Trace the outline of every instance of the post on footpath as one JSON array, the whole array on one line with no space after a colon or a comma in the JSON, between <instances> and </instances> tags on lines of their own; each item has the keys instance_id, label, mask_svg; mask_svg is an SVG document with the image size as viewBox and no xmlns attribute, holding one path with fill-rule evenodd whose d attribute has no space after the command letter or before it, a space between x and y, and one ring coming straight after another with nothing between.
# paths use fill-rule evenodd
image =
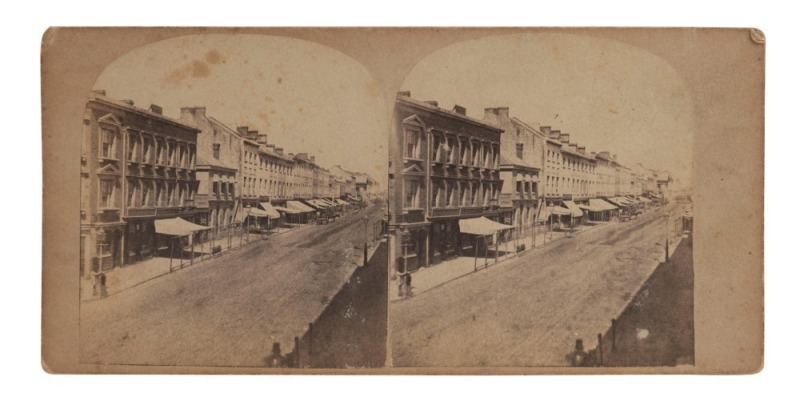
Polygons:
<instances>
[{"instance_id":1,"label":"post on footpath","mask_svg":"<svg viewBox=\"0 0 800 401\"><path fill-rule=\"evenodd\" d=\"M598 352L598 366L603 366L603 355L602 338L602 334L598 332L597 336L598 340L598 344L597 348Z\"/></svg>"},{"instance_id":2,"label":"post on footpath","mask_svg":"<svg viewBox=\"0 0 800 401\"><path fill-rule=\"evenodd\" d=\"M474 271L477 272L477 264L478 250L477 245L478 247L478 237L476 236L475 235L474 242L473 250L474 254Z\"/></svg>"},{"instance_id":3,"label":"post on footpath","mask_svg":"<svg viewBox=\"0 0 800 401\"><path fill-rule=\"evenodd\" d=\"M308 325L308 356L307 365L310 365L313 358L312 359L313 351L313 323L310 322Z\"/></svg>"},{"instance_id":4,"label":"post on footpath","mask_svg":"<svg viewBox=\"0 0 800 401\"><path fill-rule=\"evenodd\" d=\"M363 262L363 266L367 267L368 261L368 224L369 218L370 217L366 216L363 218L365 230L364 235L364 241Z\"/></svg>"},{"instance_id":5,"label":"post on footpath","mask_svg":"<svg viewBox=\"0 0 800 401\"><path fill-rule=\"evenodd\" d=\"M188 237L188 239L190 243L190 253L191 251L190 258L190 266L193 265L194 255L194 232L192 232Z\"/></svg>"},{"instance_id":6,"label":"post on footpath","mask_svg":"<svg viewBox=\"0 0 800 401\"><path fill-rule=\"evenodd\" d=\"M295 361L293 361L296 368L300 368L301 367L300 348L300 341L298 336L294 336L294 353Z\"/></svg>"}]
</instances>

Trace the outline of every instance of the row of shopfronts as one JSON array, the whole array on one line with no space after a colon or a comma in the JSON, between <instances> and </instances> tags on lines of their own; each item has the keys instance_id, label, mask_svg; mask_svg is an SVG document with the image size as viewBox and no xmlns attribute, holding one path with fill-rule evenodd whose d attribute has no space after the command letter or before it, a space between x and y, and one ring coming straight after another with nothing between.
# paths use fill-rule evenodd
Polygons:
<instances>
[{"instance_id":1,"label":"row of shopfronts","mask_svg":"<svg viewBox=\"0 0 800 401\"><path fill-rule=\"evenodd\" d=\"M396 269L400 272L412 272L423 267L428 267L458 257L465 256L469 257L482 255L490 248L500 243L531 237L535 231L541 234L551 231L573 231L581 225L594 225L629 217L634 217L646 210L662 204L664 199L656 195L644 196L627 196L588 198L579 200L549 199L524 208L500 208L493 210L486 210L478 215L465 217L433 219L429 221L402 225L399 229L397 237L401 248L401 253L397 259ZM511 246L523 246L521 241Z\"/></svg>"}]
</instances>

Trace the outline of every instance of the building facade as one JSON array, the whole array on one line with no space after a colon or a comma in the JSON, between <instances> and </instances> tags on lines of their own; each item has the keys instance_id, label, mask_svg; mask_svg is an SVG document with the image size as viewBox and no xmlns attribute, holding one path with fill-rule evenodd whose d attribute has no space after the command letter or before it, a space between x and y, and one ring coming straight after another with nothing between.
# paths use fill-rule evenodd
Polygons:
<instances>
[{"instance_id":1,"label":"building facade","mask_svg":"<svg viewBox=\"0 0 800 401\"><path fill-rule=\"evenodd\" d=\"M542 133L519 119L510 117L508 107L498 107L484 109L484 121L503 130L501 135L500 158L500 176L503 183L499 198L499 209L502 217L501 222L515 227L515 234L519 237L529 235L534 225L541 206L541 184L545 159L546 139Z\"/></svg>"},{"instance_id":2,"label":"building facade","mask_svg":"<svg viewBox=\"0 0 800 401\"><path fill-rule=\"evenodd\" d=\"M211 227L211 233L217 235L225 233L241 221L236 221L241 218L241 207L239 167L241 162L242 138L235 131L212 117L206 116L206 107L183 107L181 111L181 121L200 130L198 137L198 157L196 175L199 185L195 204L198 217L198 224Z\"/></svg>"},{"instance_id":3,"label":"building facade","mask_svg":"<svg viewBox=\"0 0 800 401\"><path fill-rule=\"evenodd\" d=\"M462 241L459 225L460 219L485 216L499 221L498 200L502 185L500 178L500 139L501 129L467 116L464 107L456 106L451 110L442 109L434 102L422 102L412 99L408 92L400 92L396 98L390 147L390 200L389 225L393 233L390 245L390 255L399 271L411 271L462 254L474 252L473 241Z\"/></svg>"},{"instance_id":4,"label":"building facade","mask_svg":"<svg viewBox=\"0 0 800 401\"><path fill-rule=\"evenodd\" d=\"M82 277L88 278L92 275L151 258L167 247L165 239L155 233L155 219L180 217L196 223L195 197L198 185L196 174L197 141L198 129L164 116L159 106L153 104L147 109L136 107L132 101L121 101L106 97L104 91L95 91L88 99L84 117L81 158L81 235L80 242L81 260L80 269Z\"/></svg>"}]
</instances>

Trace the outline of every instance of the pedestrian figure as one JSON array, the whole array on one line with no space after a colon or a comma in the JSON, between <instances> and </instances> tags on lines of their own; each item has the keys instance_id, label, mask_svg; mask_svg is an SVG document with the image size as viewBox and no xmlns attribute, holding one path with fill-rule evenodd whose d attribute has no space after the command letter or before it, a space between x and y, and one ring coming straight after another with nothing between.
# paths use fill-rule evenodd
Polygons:
<instances>
[{"instance_id":1,"label":"pedestrian figure","mask_svg":"<svg viewBox=\"0 0 800 401\"><path fill-rule=\"evenodd\" d=\"M105 273L101 273L96 276L95 287L94 285L93 293L96 297L98 295L102 298L108 296L106 283L107 279Z\"/></svg>"},{"instance_id":2,"label":"pedestrian figure","mask_svg":"<svg viewBox=\"0 0 800 401\"><path fill-rule=\"evenodd\" d=\"M583 342L582 339L576 339L575 350L567 356L572 366L577 367L586 366L588 354L584 350Z\"/></svg>"},{"instance_id":3,"label":"pedestrian figure","mask_svg":"<svg viewBox=\"0 0 800 401\"><path fill-rule=\"evenodd\" d=\"M265 363L267 367L276 368L280 368L287 367L286 359L281 353L280 342L274 342L272 349L272 354L265 359Z\"/></svg>"}]
</instances>

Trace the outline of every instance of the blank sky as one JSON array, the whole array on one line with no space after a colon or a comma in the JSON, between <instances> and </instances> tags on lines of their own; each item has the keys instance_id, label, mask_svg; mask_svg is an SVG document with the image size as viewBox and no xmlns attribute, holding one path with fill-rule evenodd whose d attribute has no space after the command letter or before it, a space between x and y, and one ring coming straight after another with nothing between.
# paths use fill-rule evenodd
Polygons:
<instances>
[{"instance_id":1,"label":"blank sky","mask_svg":"<svg viewBox=\"0 0 800 401\"><path fill-rule=\"evenodd\" d=\"M587 36L557 33L534 33L493 36L459 43L435 52L419 62L405 80L401 90L410 90L413 98L420 100L438 100L440 107L451 108L455 104L465 106L470 116L482 119L484 107L509 106L511 115L535 126L546 125L571 134L570 140L587 146L587 151L612 151L623 164L643 163L646 167L669 170L687 184L691 179L693 135L695 128L692 102L680 77L664 60L646 51L615 41Z\"/></svg>"},{"instance_id":2,"label":"blank sky","mask_svg":"<svg viewBox=\"0 0 800 401\"><path fill-rule=\"evenodd\" d=\"M158 42L134 50L117 59L105 69L95 83L95 89L106 89L108 97L134 100L137 106L148 107L151 103L163 106L165 115L179 119L180 106L207 106L207 113L230 126L246 125L268 135L268 141L284 148L286 153L308 153L316 156L316 162L326 168L339 164L346 169L368 173L385 187L387 172L387 107L371 76L361 64L334 49L303 40L261 35L210 34L206 35L190 35Z\"/></svg>"}]
</instances>

